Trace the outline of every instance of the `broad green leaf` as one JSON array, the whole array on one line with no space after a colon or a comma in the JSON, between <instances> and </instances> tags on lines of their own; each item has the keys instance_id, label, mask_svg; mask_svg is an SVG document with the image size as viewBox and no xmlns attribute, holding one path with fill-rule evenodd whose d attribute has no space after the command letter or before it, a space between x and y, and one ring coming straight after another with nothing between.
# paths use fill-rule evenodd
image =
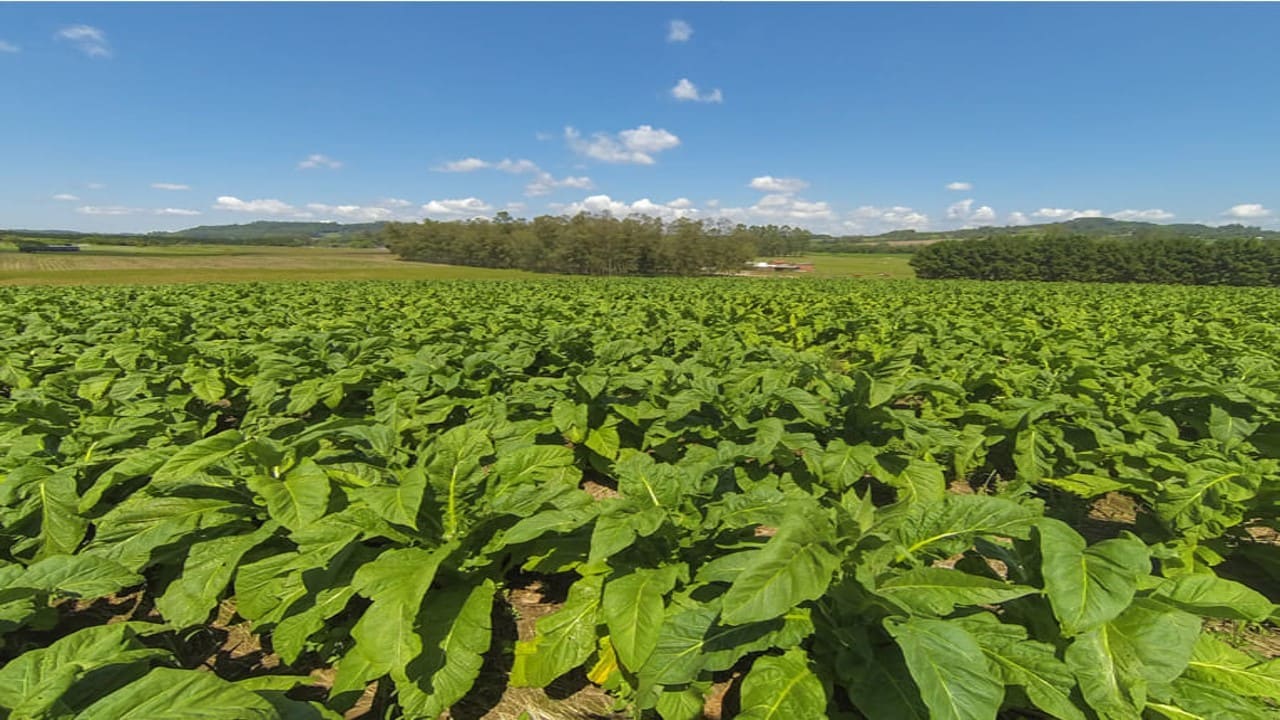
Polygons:
<instances>
[{"instance_id":1,"label":"broad green leaf","mask_svg":"<svg viewBox=\"0 0 1280 720\"><path fill-rule=\"evenodd\" d=\"M412 468L399 474L398 481L394 484L383 484L359 489L356 494L384 519L389 522L414 528L418 528L418 515L425 493L427 482L426 476L421 468Z\"/></svg>"},{"instance_id":2,"label":"broad green leaf","mask_svg":"<svg viewBox=\"0 0 1280 720\"><path fill-rule=\"evenodd\" d=\"M1117 637L1109 625L1104 625L1076 636L1065 652L1064 659L1077 678L1081 692L1090 706L1102 720L1139 720L1140 710L1146 703L1147 689L1145 680L1133 670L1140 666L1140 660L1130 646Z\"/></svg>"},{"instance_id":3,"label":"broad green leaf","mask_svg":"<svg viewBox=\"0 0 1280 720\"><path fill-rule=\"evenodd\" d=\"M179 448L153 475L153 482L159 483L183 479L197 473L230 455L241 447L244 441L243 435L238 430L228 430Z\"/></svg>"},{"instance_id":4,"label":"broad green leaf","mask_svg":"<svg viewBox=\"0 0 1280 720\"><path fill-rule=\"evenodd\" d=\"M642 680L671 686L691 682L704 670L713 672L727 669L747 654L771 648L791 648L812 634L813 626L806 611L797 609L783 618L745 625L725 625L716 623L717 609L705 606L669 612L660 629L656 646L640 673Z\"/></svg>"},{"instance_id":5,"label":"broad green leaf","mask_svg":"<svg viewBox=\"0 0 1280 720\"><path fill-rule=\"evenodd\" d=\"M638 569L609 581L603 589L602 615L608 627L613 647L623 665L634 672L641 668L656 645L664 614L663 596L672 589L676 579L677 566L671 565L658 569Z\"/></svg>"},{"instance_id":6,"label":"broad green leaf","mask_svg":"<svg viewBox=\"0 0 1280 720\"><path fill-rule=\"evenodd\" d=\"M40 559L75 552L84 538L88 521L79 515L78 507L80 499L76 493L75 472L71 469L65 469L48 475L37 483L37 490L40 501L40 550L35 558Z\"/></svg>"},{"instance_id":7,"label":"broad green leaf","mask_svg":"<svg viewBox=\"0 0 1280 720\"><path fill-rule=\"evenodd\" d=\"M900 606L914 613L946 615L954 611L957 606L967 606L996 604L1036 592L1035 588L1008 583L955 570L937 567L928 567L916 569L893 575L881 583L875 593L891 600Z\"/></svg>"},{"instance_id":8,"label":"broad green leaf","mask_svg":"<svg viewBox=\"0 0 1280 720\"><path fill-rule=\"evenodd\" d=\"M465 497L479 487L483 475L481 461L492 453L493 446L486 432L476 427L462 425L451 429L442 434L430 448L430 458L425 469L430 487L435 490L438 502L443 505L444 515L442 519L446 540L452 540L458 537L466 520L466 508Z\"/></svg>"},{"instance_id":9,"label":"broad green leaf","mask_svg":"<svg viewBox=\"0 0 1280 720\"><path fill-rule=\"evenodd\" d=\"M1243 440L1249 437L1260 426L1240 418L1234 417L1229 413L1218 406L1212 405L1210 411L1210 416L1208 426L1212 437L1229 449L1237 445Z\"/></svg>"},{"instance_id":10,"label":"broad green leaf","mask_svg":"<svg viewBox=\"0 0 1280 720\"><path fill-rule=\"evenodd\" d=\"M1225 689L1186 678L1181 678L1174 684L1174 701L1179 709L1193 713L1195 717L1207 720L1275 720L1277 716L1274 706L1264 704L1256 700L1240 696Z\"/></svg>"},{"instance_id":11,"label":"broad green leaf","mask_svg":"<svg viewBox=\"0 0 1280 720\"><path fill-rule=\"evenodd\" d=\"M960 624L947 621L917 618L899 622L891 621L885 624L901 649L907 665L933 720L994 720L1004 698L1004 685L993 672L979 644Z\"/></svg>"},{"instance_id":12,"label":"broad green leaf","mask_svg":"<svg viewBox=\"0 0 1280 720\"><path fill-rule=\"evenodd\" d=\"M1188 667L1187 677L1238 695L1265 698L1280 698L1280 659L1259 661L1206 633L1199 637Z\"/></svg>"},{"instance_id":13,"label":"broad green leaf","mask_svg":"<svg viewBox=\"0 0 1280 720\"><path fill-rule=\"evenodd\" d=\"M1116 617L1130 604L1137 589L1138 580L1150 573L1150 560L1146 545L1132 535L1103 541L1087 548L1084 538L1061 521L1045 518L1038 525L1045 590L1065 635L1074 635L1091 630Z\"/></svg>"},{"instance_id":14,"label":"broad green leaf","mask_svg":"<svg viewBox=\"0 0 1280 720\"><path fill-rule=\"evenodd\" d=\"M603 582L603 575L590 575L579 579L571 586L565 604L558 610L537 620L534 638L517 642L514 663L510 676L510 683L517 687L544 687L568 671L583 664L596 647L596 628Z\"/></svg>"},{"instance_id":15,"label":"broad green leaf","mask_svg":"<svg viewBox=\"0 0 1280 720\"><path fill-rule=\"evenodd\" d=\"M530 445L499 454L494 466L494 472L505 483L546 482L569 481L577 482L582 473L575 467L573 450L561 445Z\"/></svg>"},{"instance_id":16,"label":"broad green leaf","mask_svg":"<svg viewBox=\"0 0 1280 720\"><path fill-rule=\"evenodd\" d=\"M904 514L895 519L893 529L894 537L908 555L922 554L947 556L967 547L975 536L1026 537L1038 515L1032 510L1007 499L989 496L949 494L939 500L912 504Z\"/></svg>"},{"instance_id":17,"label":"broad green leaf","mask_svg":"<svg viewBox=\"0 0 1280 720\"><path fill-rule=\"evenodd\" d=\"M305 458L279 478L258 475L249 479L249 487L264 498L272 519L293 530L301 529L322 517L328 505L330 493L330 480L323 469L309 458Z\"/></svg>"},{"instance_id":18,"label":"broad green leaf","mask_svg":"<svg viewBox=\"0 0 1280 720\"><path fill-rule=\"evenodd\" d=\"M727 624L738 625L770 619L781 616L804 602L817 599L824 594L839 563L839 559L832 550L834 531L824 516L789 521L754 555L749 564L735 580L723 598L722 621Z\"/></svg>"},{"instance_id":19,"label":"broad green leaf","mask_svg":"<svg viewBox=\"0 0 1280 720\"><path fill-rule=\"evenodd\" d=\"M422 651L421 637L415 629L421 605L441 562L454 548L451 544L432 551L416 548L404 548L385 551L375 560L366 564L356 572L353 583L358 592L373 602L352 628L351 635L368 661L383 672L404 667Z\"/></svg>"},{"instance_id":20,"label":"broad green leaf","mask_svg":"<svg viewBox=\"0 0 1280 720\"><path fill-rule=\"evenodd\" d=\"M799 648L794 648L779 656L763 656L753 663L741 686L741 712L736 716L742 720L794 720L801 718L818 720L826 717L826 696L822 683L810 669L807 654Z\"/></svg>"},{"instance_id":21,"label":"broad green leaf","mask_svg":"<svg viewBox=\"0 0 1280 720\"><path fill-rule=\"evenodd\" d=\"M1243 584L1208 574L1183 574L1167 580L1154 590L1154 595L1183 609L1202 615L1244 621L1263 622L1277 609L1265 596Z\"/></svg>"},{"instance_id":22,"label":"broad green leaf","mask_svg":"<svg viewBox=\"0 0 1280 720\"><path fill-rule=\"evenodd\" d=\"M957 620L976 640L1006 685L1020 685L1032 703L1041 710L1060 720L1086 720L1086 716L1071 697L1076 680L1070 669L1058 658L1052 645L1027 639L1027 630L1023 626L1003 623L991 614L984 613Z\"/></svg>"},{"instance_id":23,"label":"broad green leaf","mask_svg":"<svg viewBox=\"0 0 1280 720\"><path fill-rule=\"evenodd\" d=\"M399 702L403 710L411 717L436 718L467 694L478 676L491 640L491 615L495 586L492 581L486 580L474 587L459 585L446 588L429 596L422 613L420 631L423 653L402 669L394 668L391 674L396 683Z\"/></svg>"},{"instance_id":24,"label":"broad green leaf","mask_svg":"<svg viewBox=\"0 0 1280 720\"><path fill-rule=\"evenodd\" d=\"M206 720L278 720L279 716L271 703L253 692L239 687L208 672L156 668L142 678L109 695L90 706L77 716L77 720Z\"/></svg>"},{"instance_id":25,"label":"broad green leaf","mask_svg":"<svg viewBox=\"0 0 1280 720\"><path fill-rule=\"evenodd\" d=\"M235 570L244 554L270 537L279 526L270 522L252 533L212 539L192 545L179 575L155 602L157 608L168 622L177 627L186 627L204 622L221 599Z\"/></svg>"},{"instance_id":26,"label":"broad green leaf","mask_svg":"<svg viewBox=\"0 0 1280 720\"><path fill-rule=\"evenodd\" d=\"M95 598L111 594L143 582L143 577L112 561L88 555L62 555L47 558L28 566L24 572L8 583L9 588L29 588L63 596Z\"/></svg>"}]
</instances>

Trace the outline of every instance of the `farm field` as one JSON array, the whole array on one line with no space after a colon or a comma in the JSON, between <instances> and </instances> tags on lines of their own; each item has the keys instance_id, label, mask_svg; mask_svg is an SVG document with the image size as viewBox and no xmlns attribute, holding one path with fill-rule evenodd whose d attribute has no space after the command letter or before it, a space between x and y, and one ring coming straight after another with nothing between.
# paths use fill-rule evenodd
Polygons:
<instances>
[{"instance_id":1,"label":"farm field","mask_svg":"<svg viewBox=\"0 0 1280 720\"><path fill-rule=\"evenodd\" d=\"M309 248L257 246L197 245L160 247L92 246L79 253L54 254L18 253L14 245L0 244L0 285L74 285L349 280L392 280L533 279L549 277L527 271L405 262L383 249ZM831 278L835 277L914 278L907 255L845 255L817 254L798 260L815 263L815 273L779 277Z\"/></svg>"},{"instance_id":2,"label":"farm field","mask_svg":"<svg viewBox=\"0 0 1280 720\"><path fill-rule=\"evenodd\" d=\"M0 716L105 719L125 717L347 718L526 717L1083 719L1277 718L1280 693L1280 543L1280 290L816 279L800 283L718 278L455 282L248 283L158 287L0 287Z\"/></svg>"}]
</instances>

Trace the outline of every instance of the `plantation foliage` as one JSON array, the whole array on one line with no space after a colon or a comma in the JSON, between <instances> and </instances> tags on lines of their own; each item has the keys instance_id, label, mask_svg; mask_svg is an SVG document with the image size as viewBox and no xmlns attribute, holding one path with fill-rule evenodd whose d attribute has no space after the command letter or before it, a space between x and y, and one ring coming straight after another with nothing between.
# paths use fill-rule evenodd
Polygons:
<instances>
[{"instance_id":1,"label":"plantation foliage","mask_svg":"<svg viewBox=\"0 0 1280 720\"><path fill-rule=\"evenodd\" d=\"M418 224L387 224L381 237L390 250L406 260L566 274L609 275L700 275L739 271L756 256L799 254L808 250L810 233L799 228L718 224L684 218L667 223L655 217L635 216L620 219L605 215L580 214L570 217L540 216L528 222L500 212L494 220L448 221L426 220Z\"/></svg>"},{"instance_id":2,"label":"plantation foliage","mask_svg":"<svg viewBox=\"0 0 1280 720\"><path fill-rule=\"evenodd\" d=\"M1170 237L1139 239L1090 237L1079 235L1049 235L1028 237L995 237L967 240L948 240L921 247L909 261L920 279L959 278L990 280L1022 280L1253 286L1280 285L1280 241L1237 238L1206 240L1184 237Z\"/></svg>"},{"instance_id":3,"label":"plantation foliage","mask_svg":"<svg viewBox=\"0 0 1280 720\"><path fill-rule=\"evenodd\" d=\"M1265 661L1202 629L1206 621L1275 622L1277 607L1264 595L1280 571L1280 292L1264 289L897 282L576 279L533 283L367 283L0 290L0 718L108 718L139 717L337 718L373 684L389 717L434 718L465 698L486 666L514 685L540 687L577 670L612 693L633 717L697 719L714 682L735 678L742 718L1125 719L1276 718L1280 660ZM184 649L224 605L248 620L285 664L273 674L231 678L200 670ZM517 642L503 634L510 590L536 578L566 589L560 606ZM157 615L88 623L76 606L141 591ZM1081 531L1089 503L1102 496L1130 501L1138 516ZM312 669L333 667L332 688L300 696Z\"/></svg>"}]
</instances>

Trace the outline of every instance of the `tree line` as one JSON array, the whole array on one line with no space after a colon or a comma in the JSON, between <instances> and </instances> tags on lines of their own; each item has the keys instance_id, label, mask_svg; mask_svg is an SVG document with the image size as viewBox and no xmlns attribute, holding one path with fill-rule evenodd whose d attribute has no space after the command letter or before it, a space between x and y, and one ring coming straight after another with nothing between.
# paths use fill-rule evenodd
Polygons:
<instances>
[{"instance_id":1,"label":"tree line","mask_svg":"<svg viewBox=\"0 0 1280 720\"><path fill-rule=\"evenodd\" d=\"M531 220L517 219L502 211L493 220L440 221L426 220L420 223L390 223L382 229L381 239L392 252L407 260L448 264L584 275L692 275L731 272L743 269L744 264L759 256L804 254L809 248L810 232L788 226L749 226L719 221L680 219L669 221L647 216L614 217L610 215L582 213L572 216L538 216Z\"/></svg>"},{"instance_id":2,"label":"tree line","mask_svg":"<svg viewBox=\"0 0 1280 720\"><path fill-rule=\"evenodd\" d=\"M919 278L937 278L1182 284L1191 285L1280 285L1280 241L1251 238L1208 239L1184 237L1096 238L1079 235L1048 236L996 237L965 240L947 240L921 247L909 261Z\"/></svg>"}]
</instances>

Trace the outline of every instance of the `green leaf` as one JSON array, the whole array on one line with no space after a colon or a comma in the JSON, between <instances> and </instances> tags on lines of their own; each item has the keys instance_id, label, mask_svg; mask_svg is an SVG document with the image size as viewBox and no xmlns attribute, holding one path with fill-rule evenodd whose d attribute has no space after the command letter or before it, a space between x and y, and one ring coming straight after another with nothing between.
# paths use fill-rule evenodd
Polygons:
<instances>
[{"instance_id":1,"label":"green leaf","mask_svg":"<svg viewBox=\"0 0 1280 720\"><path fill-rule=\"evenodd\" d=\"M780 656L765 656L756 660L743 681L741 688L741 712L737 717L741 720L795 720L800 718L817 720L826 717L827 700L822 683L809 667L807 653L795 647Z\"/></svg>"},{"instance_id":2,"label":"green leaf","mask_svg":"<svg viewBox=\"0 0 1280 720\"><path fill-rule=\"evenodd\" d=\"M1002 623L992 614L984 613L955 620L963 625L977 641L1006 684L1021 686L1032 703L1039 709L1060 720L1086 720L1086 716L1077 706L1071 695L1077 680L1065 663L1058 659L1052 645L1027 639L1027 630L1024 626Z\"/></svg>"},{"instance_id":3,"label":"green leaf","mask_svg":"<svg viewBox=\"0 0 1280 720\"><path fill-rule=\"evenodd\" d=\"M494 473L506 484L519 483L571 481L576 484L582 473L576 469L574 452L569 448L559 445L529 445L499 454L494 466Z\"/></svg>"},{"instance_id":4,"label":"green leaf","mask_svg":"<svg viewBox=\"0 0 1280 720\"><path fill-rule=\"evenodd\" d=\"M236 430L228 430L210 437L205 438L180 448L153 474L152 482L159 483L184 479L223 459L240 448L244 441L242 434Z\"/></svg>"},{"instance_id":5,"label":"green leaf","mask_svg":"<svg viewBox=\"0 0 1280 720\"><path fill-rule=\"evenodd\" d=\"M465 696L479 675L484 655L491 643L491 613L496 585L489 579L474 587L459 585L451 586L431 595L422 613L420 630L423 653L402 669L393 668L391 674L396 683L399 703L409 717L436 718Z\"/></svg>"},{"instance_id":6,"label":"green leaf","mask_svg":"<svg viewBox=\"0 0 1280 720\"><path fill-rule=\"evenodd\" d=\"M999 603L1036 592L1036 588L1016 585L951 569L936 567L925 567L894 575L883 581L876 590L876 594L889 599L911 612L938 615L946 615L954 611L957 606L986 605Z\"/></svg>"},{"instance_id":7,"label":"green leaf","mask_svg":"<svg viewBox=\"0 0 1280 720\"><path fill-rule=\"evenodd\" d=\"M669 612L661 627L656 646L641 673L642 680L670 685L693 682L704 669L713 672L728 669L747 654L771 648L787 648L795 646L814 632L807 610L797 608L783 618L744 625L724 625L716 622L717 609L710 605Z\"/></svg>"},{"instance_id":8,"label":"green leaf","mask_svg":"<svg viewBox=\"0 0 1280 720\"><path fill-rule=\"evenodd\" d=\"M143 577L112 561L89 555L60 555L45 559L28 566L24 572L8 583L8 588L29 588L57 595L90 598L101 597L143 583Z\"/></svg>"},{"instance_id":9,"label":"green leaf","mask_svg":"<svg viewBox=\"0 0 1280 720\"><path fill-rule=\"evenodd\" d=\"M265 500L272 519L293 530L299 530L314 522L324 515L328 505L330 492L330 481L324 470L309 458L304 458L281 478L254 475L248 482L250 489L262 496Z\"/></svg>"},{"instance_id":10,"label":"green leaf","mask_svg":"<svg viewBox=\"0 0 1280 720\"><path fill-rule=\"evenodd\" d=\"M1208 634L1202 634L1198 639L1188 666L1187 677L1239 695L1264 698L1280 698L1280 659L1259 662L1243 652Z\"/></svg>"},{"instance_id":11,"label":"green leaf","mask_svg":"<svg viewBox=\"0 0 1280 720\"><path fill-rule=\"evenodd\" d=\"M1133 535L1103 541L1086 548L1086 540L1064 523L1046 517L1038 525L1045 590L1065 635L1074 635L1091 630L1116 617L1131 603L1137 589L1138 580L1150 573L1150 560L1146 545Z\"/></svg>"},{"instance_id":12,"label":"green leaf","mask_svg":"<svg viewBox=\"0 0 1280 720\"><path fill-rule=\"evenodd\" d=\"M358 489L355 493L384 519L389 522L417 529L419 512L424 496L427 484L426 476L422 468L412 468L401 473L396 484L382 484Z\"/></svg>"},{"instance_id":13,"label":"green leaf","mask_svg":"<svg viewBox=\"0 0 1280 720\"><path fill-rule=\"evenodd\" d=\"M74 469L65 469L48 475L37 483L36 491L39 495L41 515L39 536L41 541L37 559L75 552L84 538L88 521L78 514L79 498L77 494Z\"/></svg>"},{"instance_id":14,"label":"green leaf","mask_svg":"<svg viewBox=\"0 0 1280 720\"><path fill-rule=\"evenodd\" d=\"M510 684L516 687L544 687L563 674L584 663L596 647L596 626L604 576L592 575L581 578L571 586L565 604L558 610L539 619L535 625L536 630L533 638L516 642L514 663L510 675Z\"/></svg>"},{"instance_id":15,"label":"green leaf","mask_svg":"<svg viewBox=\"0 0 1280 720\"><path fill-rule=\"evenodd\" d=\"M609 581L604 587L602 614L608 627L614 649L623 665L634 672L642 667L656 645L664 614L663 596L673 588L679 567L672 565L657 569L638 569Z\"/></svg>"},{"instance_id":16,"label":"green leaf","mask_svg":"<svg viewBox=\"0 0 1280 720\"><path fill-rule=\"evenodd\" d=\"M77 716L77 720L205 720L278 720L279 716L271 703L254 693L222 679L209 672L156 668L140 679L94 703Z\"/></svg>"},{"instance_id":17,"label":"green leaf","mask_svg":"<svg viewBox=\"0 0 1280 720\"><path fill-rule=\"evenodd\" d=\"M167 621L178 627L186 627L203 623L221 599L234 572L244 554L270 537L279 526L270 522L252 533L212 539L192 545L179 575L155 602L157 608Z\"/></svg>"},{"instance_id":18,"label":"green leaf","mask_svg":"<svg viewBox=\"0 0 1280 720\"><path fill-rule=\"evenodd\" d=\"M448 545L432 551L416 548L405 548L385 551L375 560L364 565L356 572L352 584L360 594L373 602L352 628L351 635L367 660L382 673L405 666L422 651L421 638L415 627L421 605L441 562L455 547Z\"/></svg>"},{"instance_id":19,"label":"green leaf","mask_svg":"<svg viewBox=\"0 0 1280 720\"><path fill-rule=\"evenodd\" d=\"M1263 622L1275 611L1276 606L1260 593L1240 583L1218 577L1212 574L1187 574L1166 580L1154 590L1154 595L1181 608L1201 615L1242 621Z\"/></svg>"},{"instance_id":20,"label":"green leaf","mask_svg":"<svg viewBox=\"0 0 1280 720\"><path fill-rule=\"evenodd\" d=\"M1004 685L993 672L978 642L960 624L941 620L915 618L901 622L887 621L886 626L901 648L907 665L933 720L994 720L1004 698Z\"/></svg>"},{"instance_id":21,"label":"green leaf","mask_svg":"<svg viewBox=\"0 0 1280 720\"><path fill-rule=\"evenodd\" d=\"M825 516L818 516L787 521L754 556L750 563L736 579L724 596L721 620L727 624L738 625L779 617L804 602L817 599L824 594L839 563L839 558L832 550L834 532Z\"/></svg>"},{"instance_id":22,"label":"green leaf","mask_svg":"<svg viewBox=\"0 0 1280 720\"><path fill-rule=\"evenodd\" d=\"M1216 405L1212 405L1210 411L1210 416L1208 427L1213 438L1229 449L1237 445L1258 429L1258 424L1248 422L1240 418L1234 417Z\"/></svg>"},{"instance_id":23,"label":"green leaf","mask_svg":"<svg viewBox=\"0 0 1280 720\"><path fill-rule=\"evenodd\" d=\"M1077 678L1081 692L1090 706L1102 720L1139 720L1140 708L1145 705L1147 690L1145 680L1134 671L1141 663L1131 647L1116 636L1111 626L1106 624L1077 636L1065 652L1064 659Z\"/></svg>"},{"instance_id":24,"label":"green leaf","mask_svg":"<svg viewBox=\"0 0 1280 720\"><path fill-rule=\"evenodd\" d=\"M139 663L169 658L168 651L143 646L137 639L139 633L164 626L145 627L144 623L117 623L85 628L57 640L48 647L27 651L0 668L0 708L10 708L16 717L71 716L83 708L79 700L86 704L133 679L130 675ZM93 681L76 691L72 688L92 672Z\"/></svg>"},{"instance_id":25,"label":"green leaf","mask_svg":"<svg viewBox=\"0 0 1280 720\"><path fill-rule=\"evenodd\" d=\"M911 504L906 512L895 519L893 530L895 538L908 555L921 554L947 556L968 547L975 536L996 536L1025 538L1038 515L1032 510L1007 499L989 496L949 494L938 500Z\"/></svg>"}]
</instances>

